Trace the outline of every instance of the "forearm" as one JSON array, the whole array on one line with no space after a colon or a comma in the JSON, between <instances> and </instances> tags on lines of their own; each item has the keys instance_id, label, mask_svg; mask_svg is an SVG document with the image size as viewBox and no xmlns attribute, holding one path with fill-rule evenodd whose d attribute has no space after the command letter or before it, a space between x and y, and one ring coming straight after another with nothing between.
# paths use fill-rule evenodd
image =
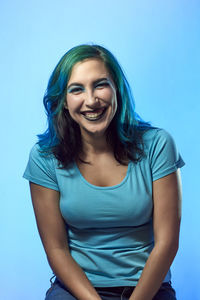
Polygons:
<instances>
[{"instance_id":1,"label":"forearm","mask_svg":"<svg viewBox=\"0 0 200 300\"><path fill-rule=\"evenodd\" d=\"M152 299L160 287L166 275L175 256L177 251L177 247L173 245L166 246L165 244L161 245L157 244L153 249L147 261L137 285L129 300L152 300Z\"/></svg>"},{"instance_id":2,"label":"forearm","mask_svg":"<svg viewBox=\"0 0 200 300\"><path fill-rule=\"evenodd\" d=\"M84 272L71 256L69 252L61 249L55 249L47 252L47 257L50 265L55 274L69 290L78 300L99 300L101 299L97 292L88 279Z\"/></svg>"}]
</instances>

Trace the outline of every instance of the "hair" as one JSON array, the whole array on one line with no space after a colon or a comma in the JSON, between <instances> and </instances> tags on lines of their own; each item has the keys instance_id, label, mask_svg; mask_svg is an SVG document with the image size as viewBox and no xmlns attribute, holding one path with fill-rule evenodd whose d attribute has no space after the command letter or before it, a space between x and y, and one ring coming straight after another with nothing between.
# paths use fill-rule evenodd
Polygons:
<instances>
[{"instance_id":1,"label":"hair","mask_svg":"<svg viewBox=\"0 0 200 300\"><path fill-rule=\"evenodd\" d=\"M47 88L43 99L43 103L46 111L48 127L46 131L42 134L37 135L39 141L37 142L40 146L41 152L48 154L53 153L59 162L60 169L66 168L71 163L80 158L80 154L82 150L82 140L79 126L71 117L68 111L64 106L67 90L67 85L74 65L79 62L94 58L99 59L103 62L115 84L118 104L116 113L107 130L106 135L107 141L112 147L115 158L120 164L127 164L128 159L136 163L144 156L144 152L142 139L143 133L151 127L150 123L143 120L135 111L135 106L134 101L130 87L122 69L117 60L111 52L105 48L99 45L82 44L74 47L64 54L56 66L49 80Z\"/></svg>"}]
</instances>

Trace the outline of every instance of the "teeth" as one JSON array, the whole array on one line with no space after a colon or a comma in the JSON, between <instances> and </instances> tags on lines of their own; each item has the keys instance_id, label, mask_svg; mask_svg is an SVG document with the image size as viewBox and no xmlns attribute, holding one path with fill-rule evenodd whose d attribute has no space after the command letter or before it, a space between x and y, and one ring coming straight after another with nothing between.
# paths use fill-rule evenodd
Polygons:
<instances>
[{"instance_id":1,"label":"teeth","mask_svg":"<svg viewBox=\"0 0 200 300\"><path fill-rule=\"evenodd\" d=\"M91 118L95 118L101 115L103 113L101 112L99 113L85 113L84 115L87 117Z\"/></svg>"},{"instance_id":2,"label":"teeth","mask_svg":"<svg viewBox=\"0 0 200 300\"><path fill-rule=\"evenodd\" d=\"M98 118L104 113L105 109L101 110L97 112L84 112L83 115L87 118L93 120Z\"/></svg>"}]
</instances>

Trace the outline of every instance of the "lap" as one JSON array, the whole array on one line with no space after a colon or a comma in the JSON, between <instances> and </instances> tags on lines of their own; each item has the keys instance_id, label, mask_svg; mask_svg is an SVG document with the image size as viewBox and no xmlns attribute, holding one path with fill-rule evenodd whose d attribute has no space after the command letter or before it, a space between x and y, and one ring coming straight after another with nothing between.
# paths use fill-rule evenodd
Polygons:
<instances>
[{"instance_id":1,"label":"lap","mask_svg":"<svg viewBox=\"0 0 200 300\"><path fill-rule=\"evenodd\" d=\"M76 298L71 294L69 290L62 285L58 280L55 280L55 281L50 288L46 293L46 297L45 300L76 300ZM133 291L134 287L124 287L120 290L122 291L116 290L115 290L114 286L112 289L104 290L101 289L96 287L97 292L100 296L102 300L128 300ZM175 292L170 283L163 283L160 288L159 290L152 300L176 300L176 297Z\"/></svg>"},{"instance_id":2,"label":"lap","mask_svg":"<svg viewBox=\"0 0 200 300\"><path fill-rule=\"evenodd\" d=\"M51 287L47 290L45 300L76 300L76 298L65 288L59 283L58 282L54 282Z\"/></svg>"},{"instance_id":3,"label":"lap","mask_svg":"<svg viewBox=\"0 0 200 300\"><path fill-rule=\"evenodd\" d=\"M163 283L155 296L154 296L153 300L176 300L176 294L174 289L172 288L171 283Z\"/></svg>"}]
</instances>

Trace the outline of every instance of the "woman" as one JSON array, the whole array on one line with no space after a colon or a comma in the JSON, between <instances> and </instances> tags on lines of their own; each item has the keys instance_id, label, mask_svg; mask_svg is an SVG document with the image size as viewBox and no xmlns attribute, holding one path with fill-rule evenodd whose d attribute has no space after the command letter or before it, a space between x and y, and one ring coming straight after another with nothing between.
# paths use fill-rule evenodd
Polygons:
<instances>
[{"instance_id":1,"label":"woman","mask_svg":"<svg viewBox=\"0 0 200 300\"><path fill-rule=\"evenodd\" d=\"M184 163L170 134L163 129L152 127L149 123L145 122L135 113L130 88L121 68L113 55L103 47L96 45L80 45L69 50L61 59L50 77L44 101L48 119L48 129L44 134L38 135L39 141L32 148L24 177L30 181L31 195L39 232L50 265L56 277L46 295L46 300L62 299L67 300L77 299L84 300L105 299L155 300L176 299L171 283L170 267L178 248L180 217L181 187L179 169Z\"/></svg>"}]
</instances>

